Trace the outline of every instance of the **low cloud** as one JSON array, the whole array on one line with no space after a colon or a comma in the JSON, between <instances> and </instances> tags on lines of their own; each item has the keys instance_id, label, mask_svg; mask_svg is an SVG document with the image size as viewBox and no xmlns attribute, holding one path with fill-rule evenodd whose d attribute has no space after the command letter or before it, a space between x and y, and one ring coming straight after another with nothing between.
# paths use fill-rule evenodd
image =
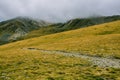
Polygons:
<instances>
[{"instance_id":1,"label":"low cloud","mask_svg":"<svg viewBox=\"0 0 120 80\"><path fill-rule=\"evenodd\" d=\"M19 16L26 16L40 19L54 22L62 22L70 19L82 17L97 16L104 16L115 15L119 15L120 13L120 0L1 0L0 3L0 20L5 20Z\"/></svg>"}]
</instances>

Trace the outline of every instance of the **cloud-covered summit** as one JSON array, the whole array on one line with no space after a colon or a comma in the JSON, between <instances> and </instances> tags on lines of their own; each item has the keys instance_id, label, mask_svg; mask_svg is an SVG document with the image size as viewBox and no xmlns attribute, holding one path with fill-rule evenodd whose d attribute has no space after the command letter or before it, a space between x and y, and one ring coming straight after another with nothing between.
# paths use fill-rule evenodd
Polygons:
<instances>
[{"instance_id":1,"label":"cloud-covered summit","mask_svg":"<svg viewBox=\"0 0 120 80\"><path fill-rule=\"evenodd\" d=\"M12 18L19 16L26 16L40 19L50 21L54 21L59 22L64 21L75 18L82 17L96 16L100 15L102 16L115 15L119 15L120 13L120 0L1 0L0 3L0 20L4 20Z\"/></svg>"}]
</instances>

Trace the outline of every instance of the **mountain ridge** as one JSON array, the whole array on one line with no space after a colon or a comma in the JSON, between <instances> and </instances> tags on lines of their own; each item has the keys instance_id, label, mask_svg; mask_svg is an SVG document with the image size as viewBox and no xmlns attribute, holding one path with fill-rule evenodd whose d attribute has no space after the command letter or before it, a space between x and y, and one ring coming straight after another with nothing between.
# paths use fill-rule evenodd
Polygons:
<instances>
[{"instance_id":1,"label":"mountain ridge","mask_svg":"<svg viewBox=\"0 0 120 80\"><path fill-rule=\"evenodd\" d=\"M51 23L40 20L39 22L39 20L35 20L30 18L23 17L19 17L9 20L1 22L0 23L0 44L2 44L10 42L15 41L36 37L42 36L50 34L58 33L60 32L72 30L76 29L90 26L95 25L101 24L114 21L120 20L120 15L115 15L113 16L104 16L100 17L84 18L79 19L81 18L79 18L70 20L65 23Z\"/></svg>"},{"instance_id":2,"label":"mountain ridge","mask_svg":"<svg viewBox=\"0 0 120 80\"><path fill-rule=\"evenodd\" d=\"M114 15L116 16L110 16L104 17L106 16L101 17L97 17L87 18L83 18L79 19L81 18L73 19L72 20L65 22L67 23L61 23L53 24L47 27L41 28L37 30L35 30L29 33L25 36L22 38L25 39L36 37L42 36L50 34L59 33L60 32L72 30L82 28L91 26L101 24L110 22L120 20L120 16L118 15Z\"/></svg>"},{"instance_id":3,"label":"mountain ridge","mask_svg":"<svg viewBox=\"0 0 120 80\"><path fill-rule=\"evenodd\" d=\"M49 25L49 23L43 21L39 21L39 22L29 18L18 17L13 19L5 21L4 21L0 23L0 41L3 42L1 41L5 42L3 41L7 42L11 41L16 40L16 39L26 35L27 33L31 31L39 28L45 26ZM7 39L4 39L5 38Z\"/></svg>"}]
</instances>

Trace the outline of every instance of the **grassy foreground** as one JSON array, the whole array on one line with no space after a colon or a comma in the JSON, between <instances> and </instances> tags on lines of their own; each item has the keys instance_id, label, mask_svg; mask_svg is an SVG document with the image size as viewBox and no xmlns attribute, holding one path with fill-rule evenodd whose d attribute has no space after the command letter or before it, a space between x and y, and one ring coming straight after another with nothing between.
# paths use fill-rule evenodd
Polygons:
<instances>
[{"instance_id":1,"label":"grassy foreground","mask_svg":"<svg viewBox=\"0 0 120 80\"><path fill-rule=\"evenodd\" d=\"M94 65L90 65L92 64L86 60L74 57L66 57L61 55L51 54L44 53L37 51L31 51L27 50L17 49L14 51L13 50L15 49L10 49L12 50L8 50L7 53L3 51L0 54L0 80L112 80L119 80L120 78L119 73L120 75L120 69L108 68L101 68Z\"/></svg>"}]
</instances>

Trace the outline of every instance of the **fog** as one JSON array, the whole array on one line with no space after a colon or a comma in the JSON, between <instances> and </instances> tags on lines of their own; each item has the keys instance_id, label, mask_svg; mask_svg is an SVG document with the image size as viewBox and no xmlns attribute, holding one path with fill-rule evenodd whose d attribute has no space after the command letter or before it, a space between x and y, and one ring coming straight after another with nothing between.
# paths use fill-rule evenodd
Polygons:
<instances>
[{"instance_id":1,"label":"fog","mask_svg":"<svg viewBox=\"0 0 120 80\"><path fill-rule=\"evenodd\" d=\"M116 15L120 15L120 0L0 0L0 21L1 21L17 17L18 16L25 16L34 18L48 21L55 22L63 22L70 19L77 18L81 18L95 16L107 16Z\"/></svg>"}]
</instances>

